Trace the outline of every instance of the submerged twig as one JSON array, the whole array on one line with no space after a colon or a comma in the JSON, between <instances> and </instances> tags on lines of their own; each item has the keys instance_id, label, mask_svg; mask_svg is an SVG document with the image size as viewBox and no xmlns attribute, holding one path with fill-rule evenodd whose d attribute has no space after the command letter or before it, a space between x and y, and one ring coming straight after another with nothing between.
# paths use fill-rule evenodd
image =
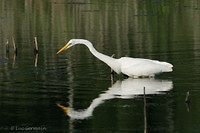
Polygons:
<instances>
[{"instance_id":1,"label":"submerged twig","mask_svg":"<svg viewBox=\"0 0 200 133\"><path fill-rule=\"evenodd\" d=\"M111 69L111 74L114 74L114 72L112 68ZM111 58L112 56L112 59L115 55L116 54L112 54Z\"/></svg>"},{"instance_id":2,"label":"submerged twig","mask_svg":"<svg viewBox=\"0 0 200 133\"><path fill-rule=\"evenodd\" d=\"M112 68L111 69L111 85L115 84L114 83L114 72ZM110 57L114 57L116 55L114 54Z\"/></svg>"},{"instance_id":3,"label":"submerged twig","mask_svg":"<svg viewBox=\"0 0 200 133\"><path fill-rule=\"evenodd\" d=\"M144 88L144 133L147 133L147 123L146 110L146 99L145 90L145 86Z\"/></svg>"},{"instance_id":4,"label":"submerged twig","mask_svg":"<svg viewBox=\"0 0 200 133\"><path fill-rule=\"evenodd\" d=\"M185 102L186 104L187 112L189 112L190 108L189 110L189 105L191 102L189 96L189 91L187 91L186 96Z\"/></svg>"},{"instance_id":5,"label":"submerged twig","mask_svg":"<svg viewBox=\"0 0 200 133\"><path fill-rule=\"evenodd\" d=\"M16 62L16 52L13 57L13 62L12 66L14 69Z\"/></svg>"},{"instance_id":6,"label":"submerged twig","mask_svg":"<svg viewBox=\"0 0 200 133\"><path fill-rule=\"evenodd\" d=\"M17 55L17 48L15 42L14 37L12 37L14 50L15 55Z\"/></svg>"},{"instance_id":7,"label":"submerged twig","mask_svg":"<svg viewBox=\"0 0 200 133\"><path fill-rule=\"evenodd\" d=\"M36 53L35 56L35 67L37 67L38 61L38 53Z\"/></svg>"},{"instance_id":8,"label":"submerged twig","mask_svg":"<svg viewBox=\"0 0 200 133\"><path fill-rule=\"evenodd\" d=\"M189 92L190 91L187 91L186 96L185 103L190 103Z\"/></svg>"},{"instance_id":9,"label":"submerged twig","mask_svg":"<svg viewBox=\"0 0 200 133\"><path fill-rule=\"evenodd\" d=\"M6 45L6 58L9 58L9 42L7 38Z\"/></svg>"},{"instance_id":10,"label":"submerged twig","mask_svg":"<svg viewBox=\"0 0 200 133\"><path fill-rule=\"evenodd\" d=\"M36 55L38 52L38 48L37 37L34 37L34 41L35 45L34 52Z\"/></svg>"},{"instance_id":11,"label":"submerged twig","mask_svg":"<svg viewBox=\"0 0 200 133\"><path fill-rule=\"evenodd\" d=\"M7 38L6 45L6 53L9 53L9 42Z\"/></svg>"}]
</instances>

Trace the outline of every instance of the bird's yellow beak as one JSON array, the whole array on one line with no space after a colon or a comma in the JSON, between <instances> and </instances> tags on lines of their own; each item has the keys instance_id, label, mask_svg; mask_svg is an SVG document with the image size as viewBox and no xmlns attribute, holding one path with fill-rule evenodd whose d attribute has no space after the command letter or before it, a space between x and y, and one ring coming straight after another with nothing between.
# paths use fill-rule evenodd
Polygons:
<instances>
[{"instance_id":1,"label":"bird's yellow beak","mask_svg":"<svg viewBox=\"0 0 200 133\"><path fill-rule=\"evenodd\" d=\"M68 43L70 44L67 44L56 53L58 54L65 50L66 48L67 50L67 47L72 43Z\"/></svg>"},{"instance_id":2,"label":"bird's yellow beak","mask_svg":"<svg viewBox=\"0 0 200 133\"><path fill-rule=\"evenodd\" d=\"M57 106L61 108L62 110L63 108L63 110L66 114L67 116L68 114L68 108L64 106L60 105L62 104L57 103Z\"/></svg>"}]
</instances>

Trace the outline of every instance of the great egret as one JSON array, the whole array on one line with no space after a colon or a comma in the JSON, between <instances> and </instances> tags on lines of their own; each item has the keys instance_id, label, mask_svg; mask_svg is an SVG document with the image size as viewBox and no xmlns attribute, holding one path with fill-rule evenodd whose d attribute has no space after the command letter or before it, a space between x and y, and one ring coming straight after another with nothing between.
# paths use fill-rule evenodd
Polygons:
<instances>
[{"instance_id":1,"label":"great egret","mask_svg":"<svg viewBox=\"0 0 200 133\"><path fill-rule=\"evenodd\" d=\"M155 75L156 74L164 72L171 72L172 70L173 65L169 63L165 62L161 62L156 60L152 60L148 59L138 58L122 57L118 59L113 58L109 56L103 54L99 52L95 49L90 41L83 39L71 39L64 47L57 52L57 54L58 54L66 49L67 49L77 44L83 44L87 46L92 54L99 59L105 63L109 66L118 74L123 73L123 74L133 78L144 77L154 77Z\"/></svg>"},{"instance_id":2,"label":"great egret","mask_svg":"<svg viewBox=\"0 0 200 133\"><path fill-rule=\"evenodd\" d=\"M169 80L165 80L149 79L135 79L129 78L122 81L118 80L115 84L108 88L108 90L101 94L97 98L93 99L93 100L88 108L79 110L75 110L75 109L70 107L66 107L58 103L57 106L63 109L63 110L70 118L75 119L85 119L91 116L92 116L94 109L105 102L105 101L116 98L125 99L130 99L135 98L141 95L144 95L144 92L143 87L145 87L145 93L146 95L157 94L164 94L167 92L165 91L170 91L173 87L173 82Z\"/></svg>"}]
</instances>

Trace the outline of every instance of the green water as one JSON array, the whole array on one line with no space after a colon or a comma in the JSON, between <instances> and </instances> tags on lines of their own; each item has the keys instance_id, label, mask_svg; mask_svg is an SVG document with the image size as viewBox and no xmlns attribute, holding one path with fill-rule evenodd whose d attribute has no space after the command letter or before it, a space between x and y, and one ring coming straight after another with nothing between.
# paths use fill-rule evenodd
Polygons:
<instances>
[{"instance_id":1,"label":"green water","mask_svg":"<svg viewBox=\"0 0 200 133\"><path fill-rule=\"evenodd\" d=\"M0 5L0 132L61 132L80 133L84 132L91 133L107 132L121 133L136 132L169 133L196 133L200 132L200 103L200 68L200 9L199 0L189 1L184 0L180 1L130 0L84 0L80 1L56 0L1 0ZM173 64L173 72L157 75L155 79L124 79L122 75L114 75L114 86L111 82L110 68L106 65L94 57L84 45L76 46L56 56L56 52L68 42L72 38L83 38L91 41L96 49L100 52L109 55L115 54L116 59L122 56L127 56L141 58L145 58L169 62ZM34 38L36 35L39 46L39 51L38 55L34 55ZM185 102L186 92L189 91L191 102L188 108ZM18 51L17 56L15 56L13 49L12 37L17 45ZM143 87L146 86L146 106L144 107ZM68 107L68 116L58 104ZM9 52L7 55L5 46L7 39L9 42ZM146 122L144 113L146 113Z\"/></svg>"}]
</instances>

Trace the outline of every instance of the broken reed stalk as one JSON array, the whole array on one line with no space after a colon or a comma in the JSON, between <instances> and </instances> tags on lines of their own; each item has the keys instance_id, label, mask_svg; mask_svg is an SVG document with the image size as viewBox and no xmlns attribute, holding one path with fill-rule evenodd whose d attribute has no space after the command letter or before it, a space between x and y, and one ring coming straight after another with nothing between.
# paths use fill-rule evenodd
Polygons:
<instances>
[{"instance_id":1,"label":"broken reed stalk","mask_svg":"<svg viewBox=\"0 0 200 133\"><path fill-rule=\"evenodd\" d=\"M35 54L39 53L38 52L38 48L37 37L34 37L35 46L34 51Z\"/></svg>"},{"instance_id":2,"label":"broken reed stalk","mask_svg":"<svg viewBox=\"0 0 200 133\"><path fill-rule=\"evenodd\" d=\"M38 53L36 53L35 56L35 67L37 67L38 63Z\"/></svg>"},{"instance_id":3,"label":"broken reed stalk","mask_svg":"<svg viewBox=\"0 0 200 133\"><path fill-rule=\"evenodd\" d=\"M189 91L187 91L186 96L185 102L187 110L188 113L190 109L189 108L190 100L189 95Z\"/></svg>"},{"instance_id":4,"label":"broken reed stalk","mask_svg":"<svg viewBox=\"0 0 200 133\"><path fill-rule=\"evenodd\" d=\"M9 42L7 38L6 45L6 57L8 60L9 56Z\"/></svg>"},{"instance_id":5,"label":"broken reed stalk","mask_svg":"<svg viewBox=\"0 0 200 133\"><path fill-rule=\"evenodd\" d=\"M13 61L12 68L16 67L15 66L16 60L16 55L17 57L16 52L13 57Z\"/></svg>"},{"instance_id":6,"label":"broken reed stalk","mask_svg":"<svg viewBox=\"0 0 200 133\"><path fill-rule=\"evenodd\" d=\"M114 83L114 72L111 67L111 87ZM116 55L114 54L110 57L114 57Z\"/></svg>"},{"instance_id":7,"label":"broken reed stalk","mask_svg":"<svg viewBox=\"0 0 200 133\"><path fill-rule=\"evenodd\" d=\"M16 56L17 54L17 49L14 38L12 36L14 50L15 54Z\"/></svg>"},{"instance_id":8,"label":"broken reed stalk","mask_svg":"<svg viewBox=\"0 0 200 133\"><path fill-rule=\"evenodd\" d=\"M7 39L6 44L6 53L9 53L9 41Z\"/></svg>"},{"instance_id":9,"label":"broken reed stalk","mask_svg":"<svg viewBox=\"0 0 200 133\"><path fill-rule=\"evenodd\" d=\"M114 74L114 72L111 67L111 74ZM115 55L116 54L112 54L111 58L112 56L112 59Z\"/></svg>"},{"instance_id":10,"label":"broken reed stalk","mask_svg":"<svg viewBox=\"0 0 200 133\"><path fill-rule=\"evenodd\" d=\"M111 87L114 83L114 74L111 74Z\"/></svg>"},{"instance_id":11,"label":"broken reed stalk","mask_svg":"<svg viewBox=\"0 0 200 133\"><path fill-rule=\"evenodd\" d=\"M189 95L189 91L187 91L186 96L185 103L189 103L188 104L190 103Z\"/></svg>"}]
</instances>

